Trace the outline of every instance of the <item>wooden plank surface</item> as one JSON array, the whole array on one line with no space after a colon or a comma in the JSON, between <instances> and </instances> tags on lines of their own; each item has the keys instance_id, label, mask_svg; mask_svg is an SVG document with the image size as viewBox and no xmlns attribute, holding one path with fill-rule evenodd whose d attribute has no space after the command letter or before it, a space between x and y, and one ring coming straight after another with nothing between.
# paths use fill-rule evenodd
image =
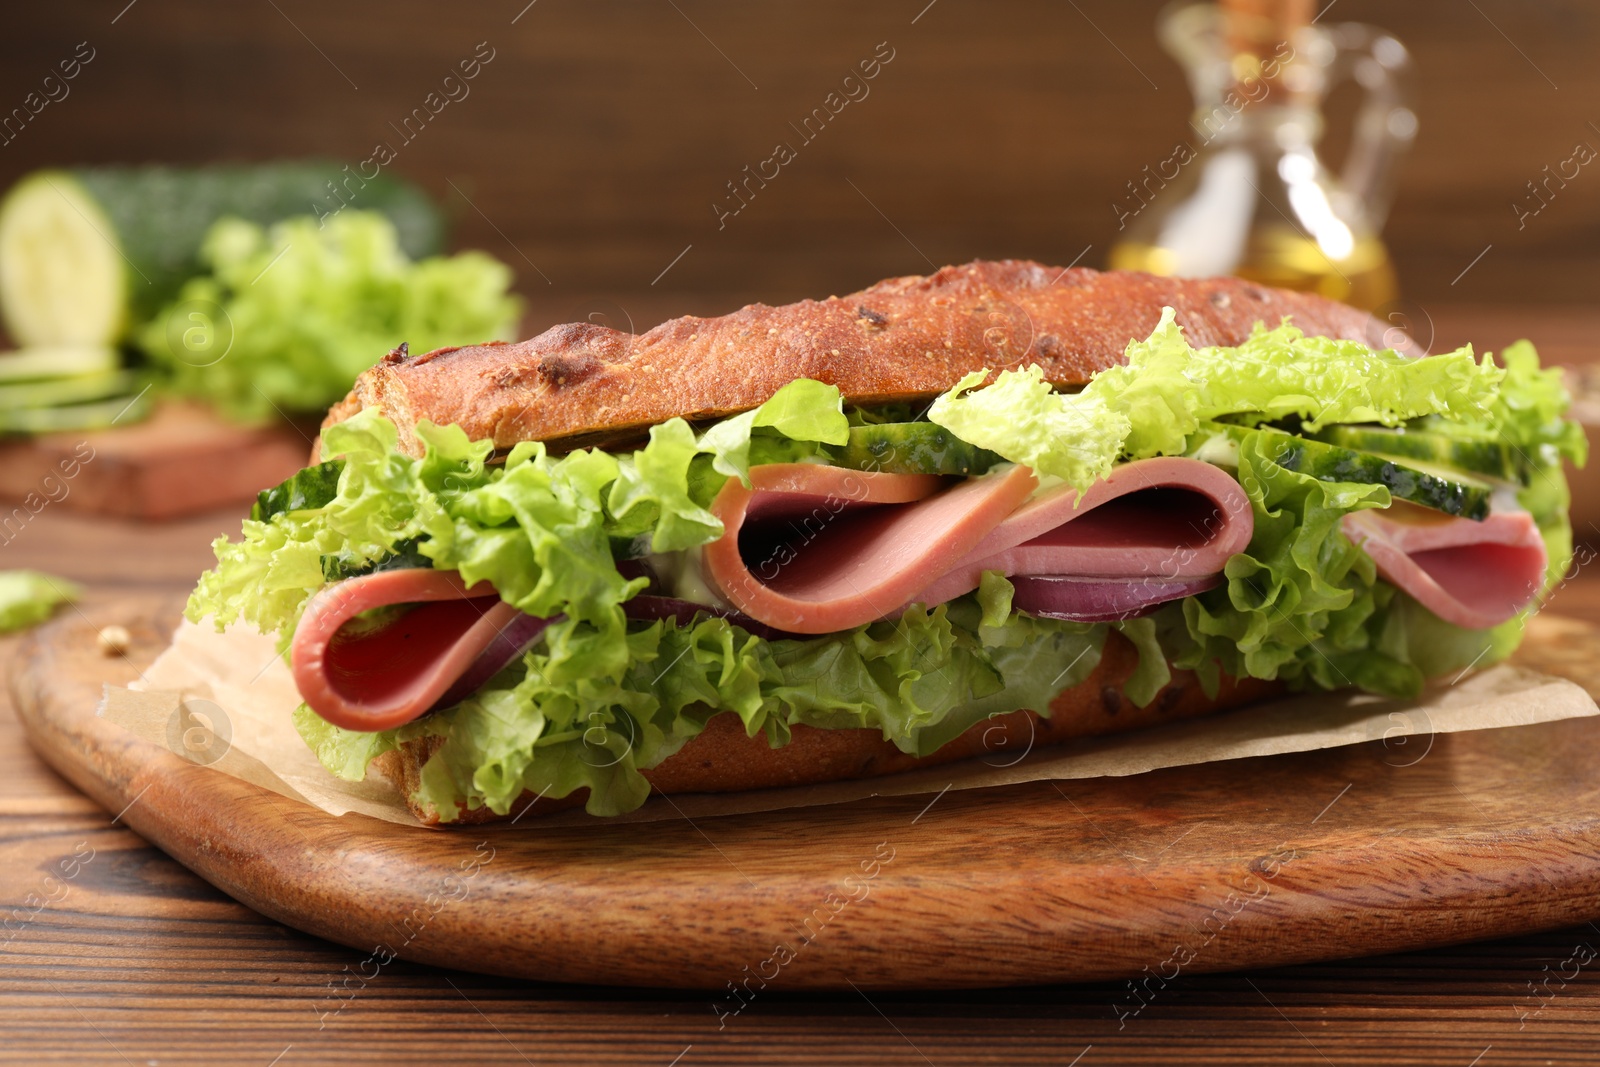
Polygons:
<instances>
[{"instance_id":1,"label":"wooden plank surface","mask_svg":"<svg viewBox=\"0 0 1600 1067\"><path fill-rule=\"evenodd\" d=\"M1223 975L1183 976L1119 1029L1130 991L1119 983L944 993L823 995L770 990L721 1030L708 997L665 990L611 990L485 978L396 960L360 985L365 955L290 930L236 904L151 847L42 765L24 743L8 703L0 696L0 916L13 919L0 944L0 1061L24 1063L267 1063L434 1062L577 1064L612 1062L653 1065L709 1063L872 1062L889 1064L1066 1063L1092 1044L1081 1063L1408 1063L1450 1065L1590 1061L1600 1009L1596 966L1572 963L1600 945L1600 931L1585 924L1549 933L1387 957ZM91 583L90 605L136 592L177 591L205 564L209 539L238 520L225 515L152 529L46 513L31 535L0 551L7 565L45 565ZM1600 620L1600 583L1585 570L1557 596L1560 610ZM95 852L61 893L45 880L88 846ZM55 899L19 923L13 909L29 910L28 895Z\"/></svg>"},{"instance_id":2,"label":"wooden plank surface","mask_svg":"<svg viewBox=\"0 0 1600 1067\"><path fill-rule=\"evenodd\" d=\"M675 314L723 312L752 299L780 302L846 291L937 263L1010 255L1103 266L1131 189L1194 134L1185 75L1157 44L1154 22L1165 0L987 0L983 3L692 0L634 4L549 0L447 5L411 0L138 3L107 0L95 4L15 4L0 43L0 114L37 101L42 79L86 40L95 58L22 128L6 127L0 187L36 166L154 161L193 162L320 155L358 169L382 141L395 151L384 171L416 178L451 211L459 246L488 249L516 270L520 289L560 304L559 319L576 320L663 275L654 291L676 293ZM1321 22L1369 21L1393 32L1414 55L1418 132L1386 231L1405 294L1423 303L1473 300L1580 303L1600 296L1594 236L1600 221L1600 178L1569 161L1578 142L1596 145L1600 12L1587 1L1339 0ZM795 128L843 88L858 96L808 142ZM1346 85L1336 100L1327 148L1338 160L1356 93ZM494 57L470 82L441 84L482 42ZM895 56L870 82L843 83L883 41ZM797 157L764 184L750 178L782 141ZM721 223L712 205L736 206L727 184L749 181L748 207ZM412 118L431 92L438 115Z\"/></svg>"},{"instance_id":3,"label":"wooden plank surface","mask_svg":"<svg viewBox=\"0 0 1600 1067\"><path fill-rule=\"evenodd\" d=\"M36 751L105 809L233 897L294 927L375 955L374 972L398 957L485 973L602 985L704 988L723 1023L765 988L887 991L1134 978L1152 998L1175 976L1455 943L1600 919L1600 779L1589 753L1600 747L1600 718L1372 743L1340 750L1173 768L1136 776L872 799L831 806L627 826L539 827L536 814L520 826L431 831L354 816L339 819L185 760L95 717L103 686L129 684L164 647L181 605L167 596L92 606L47 625L23 646L11 682L16 709ZM1532 625L1517 662L1562 673L1600 694L1600 626L1546 615ZM108 657L96 647L98 627L120 619L133 636L125 656ZM84 860L74 856L50 892L61 897ZM1119 1021L1143 1012L1133 998L1119 1006Z\"/></svg>"},{"instance_id":4,"label":"wooden plank surface","mask_svg":"<svg viewBox=\"0 0 1600 1067\"><path fill-rule=\"evenodd\" d=\"M976 1063L1103 1064L1436 1064L1444 1067L1593 1062L1600 1021L1600 959L1600 930L1586 923L1553 932L1421 952L1225 975L1182 975L1121 1028L1116 1010L1131 994L1121 982L916 994L806 994L771 988L722 1030L706 996L673 991L603 989L488 978L395 960L361 985L365 955L292 931L233 902L151 847L45 767L25 745L6 697L0 693L0 923L0 1013L0 1063L407 1063L671 1065L819 1062L950 1065ZM91 520L47 508L25 534L0 547L0 567L39 566L88 583L90 606L133 594L182 591L208 562L212 537L237 531L237 512L153 526ZM1554 610L1600 622L1600 574L1590 563L1557 593ZM61 891L45 881L85 847L95 852ZM0 637L0 660L8 659L17 639Z\"/></svg>"}]
</instances>

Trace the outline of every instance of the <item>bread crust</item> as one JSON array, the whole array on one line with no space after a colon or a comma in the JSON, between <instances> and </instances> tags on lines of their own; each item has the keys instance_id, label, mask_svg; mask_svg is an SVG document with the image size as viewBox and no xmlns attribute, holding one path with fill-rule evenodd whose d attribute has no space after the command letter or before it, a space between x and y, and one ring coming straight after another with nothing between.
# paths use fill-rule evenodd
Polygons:
<instances>
[{"instance_id":1,"label":"bread crust","mask_svg":"<svg viewBox=\"0 0 1600 1067\"><path fill-rule=\"evenodd\" d=\"M587 323L560 324L529 340L440 350L409 357L397 349L360 376L350 394L328 413L324 428L374 406L397 425L401 450L421 455L414 429L419 420L460 425L473 440L492 439L501 450L531 439L577 446L642 436L647 427L675 416L707 420L757 406L790 381L808 377L838 386L851 402L869 404L937 395L973 370L1039 364L1052 383L1079 386L1099 370L1122 362L1128 342L1148 336L1165 306L1172 306L1192 345L1241 344L1258 321L1274 327L1286 316L1307 333L1381 344L1382 325L1365 313L1318 296L1272 289L1236 278L1174 279L1139 273L1054 268L1029 261L1005 260L946 267L930 275L893 278L851 295L774 307L754 303L720 318L681 317L636 336Z\"/></svg>"},{"instance_id":2,"label":"bread crust","mask_svg":"<svg viewBox=\"0 0 1600 1067\"><path fill-rule=\"evenodd\" d=\"M657 767L642 772L655 791L667 794L732 792L882 776L977 757L1007 767L1029 751L1076 739L1126 731L1211 713L1263 699L1281 691L1281 684L1254 679L1224 680L1216 697L1207 697L1192 673L1179 671L1145 708L1137 707L1123 695L1123 685L1137 666L1137 650L1115 631L1107 636L1100 663L1085 681L1058 694L1046 719L1029 710L997 716L973 727L928 757L916 758L899 750L874 729L821 729L796 725L789 745L773 750L762 736L748 738L737 715L725 713L711 717L704 731ZM446 741L440 738L420 738L375 759L373 768L399 788L416 819L429 826L441 823L437 811L411 799L419 786L422 766ZM546 815L582 804L588 791L582 788L564 799L542 798L525 791L502 817L484 807L462 811L452 825L471 825L515 819L531 806L531 816Z\"/></svg>"}]
</instances>

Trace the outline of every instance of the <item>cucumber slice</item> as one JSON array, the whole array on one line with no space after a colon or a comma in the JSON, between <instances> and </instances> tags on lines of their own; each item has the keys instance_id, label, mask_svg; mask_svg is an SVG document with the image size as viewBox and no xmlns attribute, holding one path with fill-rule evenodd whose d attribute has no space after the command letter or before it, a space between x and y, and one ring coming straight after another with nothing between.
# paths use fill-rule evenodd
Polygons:
<instances>
[{"instance_id":1,"label":"cucumber slice","mask_svg":"<svg viewBox=\"0 0 1600 1067\"><path fill-rule=\"evenodd\" d=\"M312 162L195 168L119 167L40 171L23 178L0 205L0 308L14 340L21 345L111 344L172 299L183 281L204 271L198 255L206 232L217 219L229 214L265 225L295 215L327 214L344 206L383 212L395 223L401 246L413 260L437 253L442 245L442 216L419 188L384 174L368 181L333 163Z\"/></svg>"},{"instance_id":2,"label":"cucumber slice","mask_svg":"<svg viewBox=\"0 0 1600 1067\"><path fill-rule=\"evenodd\" d=\"M0 410L0 433L21 433L36 434L67 431L92 430L129 425L145 418L152 408L151 390L147 388L133 396L121 396L85 403L42 408Z\"/></svg>"},{"instance_id":3,"label":"cucumber slice","mask_svg":"<svg viewBox=\"0 0 1600 1067\"><path fill-rule=\"evenodd\" d=\"M251 512L250 518L257 521L268 521L278 514L294 510L319 508L332 501L337 494L338 480L345 464L341 458L303 469L280 484L259 493Z\"/></svg>"},{"instance_id":4,"label":"cucumber slice","mask_svg":"<svg viewBox=\"0 0 1600 1067\"><path fill-rule=\"evenodd\" d=\"M999 455L963 441L943 427L927 422L860 424L849 429L849 443L828 449L835 465L859 470L892 473L954 475L973 475L982 473L1003 460Z\"/></svg>"},{"instance_id":5,"label":"cucumber slice","mask_svg":"<svg viewBox=\"0 0 1600 1067\"><path fill-rule=\"evenodd\" d=\"M1480 521L1487 518L1495 487L1488 482L1409 461L1353 450L1275 430L1211 423L1202 428L1242 441L1253 432L1263 435L1264 450L1272 459L1288 470L1304 473L1323 481L1352 482L1385 485L1395 498L1452 515Z\"/></svg>"},{"instance_id":6,"label":"cucumber slice","mask_svg":"<svg viewBox=\"0 0 1600 1067\"><path fill-rule=\"evenodd\" d=\"M1349 449L1408 460L1420 461L1434 467L1471 473L1506 482L1524 481L1524 465L1511 447L1502 441L1463 439L1433 432L1365 425L1335 425L1326 427L1312 436L1318 440Z\"/></svg>"},{"instance_id":7,"label":"cucumber slice","mask_svg":"<svg viewBox=\"0 0 1600 1067\"><path fill-rule=\"evenodd\" d=\"M64 172L47 171L30 176L15 187L0 205L0 302L10 334L20 345L97 345L115 340L127 326L129 276L113 223L77 181Z\"/></svg>"},{"instance_id":8,"label":"cucumber slice","mask_svg":"<svg viewBox=\"0 0 1600 1067\"><path fill-rule=\"evenodd\" d=\"M113 371L103 373L12 384L0 384L0 412L10 412L19 409L43 408L94 400L115 396L128 396L135 392L136 374L131 371Z\"/></svg>"},{"instance_id":9,"label":"cucumber slice","mask_svg":"<svg viewBox=\"0 0 1600 1067\"><path fill-rule=\"evenodd\" d=\"M99 374L117 370L121 359L115 349L101 346L53 346L24 349L0 355L0 384Z\"/></svg>"}]
</instances>

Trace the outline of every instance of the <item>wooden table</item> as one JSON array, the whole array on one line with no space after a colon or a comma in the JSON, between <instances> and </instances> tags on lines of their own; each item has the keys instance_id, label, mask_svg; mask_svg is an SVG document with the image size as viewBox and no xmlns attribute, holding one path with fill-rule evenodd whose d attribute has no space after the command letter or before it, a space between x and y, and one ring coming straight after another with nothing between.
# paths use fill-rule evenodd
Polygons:
<instances>
[{"instance_id":1,"label":"wooden table","mask_svg":"<svg viewBox=\"0 0 1600 1067\"><path fill-rule=\"evenodd\" d=\"M357 974L362 954L289 930L238 905L138 838L44 767L26 746L6 697L0 694L0 1061L127 1064L236 1063L270 1066L322 1062L684 1065L804 1062L955 1064L999 1062L1054 1064L1421 1063L1465 1067L1512 1063L1594 1062L1600 1054L1600 924L1437 951L1221 976L1184 976L1121 1030L1113 1007L1129 995L1121 983L936 994L802 995L769 992L720 1031L707 994L666 990L626 990L519 983L394 961L330 1016L330 988ZM89 602L107 602L129 592L185 590L210 560L210 539L237 530L237 514L144 527L46 510L0 550L0 568L36 566L86 583ZM1600 621L1600 572L1583 572L1557 595L1555 610ZM76 877L61 882L50 877L76 860ZM0 640L0 659L9 659L15 638Z\"/></svg>"}]
</instances>

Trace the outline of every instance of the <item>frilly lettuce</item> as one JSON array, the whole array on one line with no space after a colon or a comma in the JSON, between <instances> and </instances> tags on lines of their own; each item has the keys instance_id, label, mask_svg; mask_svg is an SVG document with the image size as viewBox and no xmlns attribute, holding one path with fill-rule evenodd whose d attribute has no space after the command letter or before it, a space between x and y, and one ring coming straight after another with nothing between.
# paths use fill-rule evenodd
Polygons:
<instances>
[{"instance_id":1,"label":"frilly lettuce","mask_svg":"<svg viewBox=\"0 0 1600 1067\"><path fill-rule=\"evenodd\" d=\"M1126 364L1102 370L1079 393L1054 392L1037 365L1002 373L984 389L988 371L970 373L932 405L928 418L965 440L1084 489L1108 473L1115 461L1183 452L1186 440L1204 420L1237 415L1252 423L1299 416L1309 430L1330 423L1377 422L1392 426L1417 417L1432 416L1494 432L1515 433L1525 422L1546 417L1551 407L1548 374L1516 356L1511 373L1486 358L1476 361L1470 347L1420 360L1388 350L1374 351L1357 342L1307 336L1291 325L1258 329L1238 348L1191 348L1167 308L1149 339L1128 346Z\"/></svg>"},{"instance_id":2,"label":"frilly lettuce","mask_svg":"<svg viewBox=\"0 0 1600 1067\"><path fill-rule=\"evenodd\" d=\"M787 743L793 726L875 728L905 751L922 756L992 715L1029 707L1087 676L1097 663L1106 627L1018 618L1005 648L988 648L974 628L980 609L968 601L814 640L764 641L718 618L703 618L687 628L660 621L626 634L626 668L576 672L556 666L550 653L531 651L464 703L393 731L371 735L338 729L302 707L295 723L324 764L345 778L360 779L370 759L412 738L433 735L450 739L426 765L417 799L450 820L465 806L504 813L524 790L554 798L587 786L591 814L615 814L637 808L649 791L638 771L655 766L700 732L713 714L737 713L750 736L764 735L773 744Z\"/></svg>"},{"instance_id":3,"label":"frilly lettuce","mask_svg":"<svg viewBox=\"0 0 1600 1067\"><path fill-rule=\"evenodd\" d=\"M236 420L260 421L280 412L319 412L344 395L360 372L404 340L416 354L451 344L469 344L510 337L516 328L521 303L507 292L512 274L504 264L479 251L412 262L400 247L393 223L376 212L344 211L321 225L311 216L292 218L266 228L237 218L220 219L207 234L200 254L210 272L186 282L176 299L138 334L136 342L167 375L170 390L211 402Z\"/></svg>"},{"instance_id":4,"label":"frilly lettuce","mask_svg":"<svg viewBox=\"0 0 1600 1067\"><path fill-rule=\"evenodd\" d=\"M1571 400L1558 370L1542 370L1533 344L1525 340L1509 345L1500 355L1506 371L1505 381L1495 397L1490 417L1482 422L1453 422L1438 418L1422 419L1418 425L1430 431L1456 437L1504 441L1516 450L1526 469L1527 484L1518 494L1518 502L1533 515L1542 533L1550 560L1548 579L1553 584L1565 571L1571 558L1573 542L1567 511L1571 498L1561 462L1566 458L1581 468L1587 460L1588 443L1581 425L1564 417Z\"/></svg>"},{"instance_id":5,"label":"frilly lettuce","mask_svg":"<svg viewBox=\"0 0 1600 1067\"><path fill-rule=\"evenodd\" d=\"M1162 608L1158 623L1175 665L1197 671L1209 692L1215 690L1219 675L1279 679L1331 689L1354 685L1390 695L1420 690L1421 674L1405 664L1373 663L1366 624L1395 591L1379 581L1371 558L1340 533L1340 519L1351 511L1389 506L1390 492L1381 485L1328 482L1280 467L1261 434L1250 433L1240 442L1238 478L1251 502L1255 526L1250 545L1226 563L1224 587Z\"/></svg>"},{"instance_id":6,"label":"frilly lettuce","mask_svg":"<svg viewBox=\"0 0 1600 1067\"><path fill-rule=\"evenodd\" d=\"M787 384L762 406L716 423L699 436L680 418L651 427L649 445L620 468L608 496L608 508L616 518L617 535L651 534L652 552L678 551L709 542L722 535L722 525L706 507L728 477L738 477L746 486L753 452L758 461L795 460L817 455L816 444L845 444L849 426L838 389L806 378Z\"/></svg>"}]
</instances>

